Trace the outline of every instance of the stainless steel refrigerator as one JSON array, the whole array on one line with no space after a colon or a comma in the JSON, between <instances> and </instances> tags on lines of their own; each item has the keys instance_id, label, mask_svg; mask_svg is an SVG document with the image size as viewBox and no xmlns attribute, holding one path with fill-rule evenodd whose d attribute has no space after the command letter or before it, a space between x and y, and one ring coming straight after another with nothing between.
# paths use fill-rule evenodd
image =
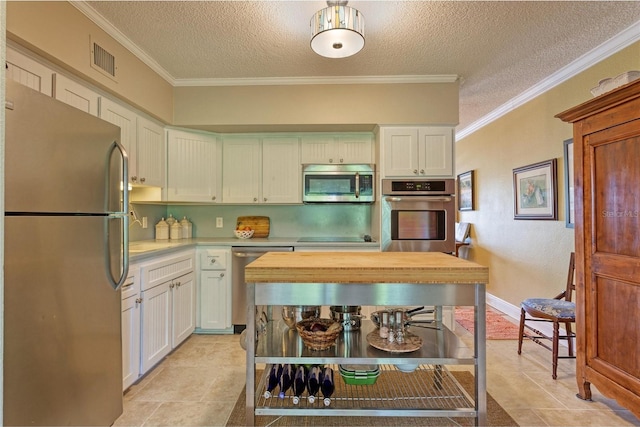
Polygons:
<instances>
[{"instance_id":1,"label":"stainless steel refrigerator","mask_svg":"<svg viewBox=\"0 0 640 427\"><path fill-rule=\"evenodd\" d=\"M6 100L5 155L4 385L4 425L111 425L122 412L121 298L119 288L126 277L128 268L127 157L120 143L120 128L16 83L7 80Z\"/></svg>"}]
</instances>

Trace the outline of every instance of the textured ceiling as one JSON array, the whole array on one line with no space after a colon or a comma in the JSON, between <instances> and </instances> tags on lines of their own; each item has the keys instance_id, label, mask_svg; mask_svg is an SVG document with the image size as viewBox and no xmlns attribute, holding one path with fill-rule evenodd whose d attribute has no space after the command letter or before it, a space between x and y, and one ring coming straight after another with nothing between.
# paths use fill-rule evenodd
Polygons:
<instances>
[{"instance_id":1,"label":"textured ceiling","mask_svg":"<svg viewBox=\"0 0 640 427\"><path fill-rule=\"evenodd\" d=\"M310 19L316 11L327 5L322 1L88 1L89 10L115 28L174 85L194 84L228 84L228 80L244 79L253 83L263 79L369 77L393 77L457 75L461 78L460 99L460 130L470 125L626 29L640 35L640 2L578 1L354 1L348 5L359 10L365 18L365 48L351 58L331 59L318 56L310 50Z\"/></svg>"}]
</instances>

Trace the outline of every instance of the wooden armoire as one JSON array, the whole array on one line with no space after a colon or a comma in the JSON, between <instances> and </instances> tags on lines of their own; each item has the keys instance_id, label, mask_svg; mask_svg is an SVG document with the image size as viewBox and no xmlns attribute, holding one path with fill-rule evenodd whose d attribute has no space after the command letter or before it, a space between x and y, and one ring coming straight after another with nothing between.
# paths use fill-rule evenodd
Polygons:
<instances>
[{"instance_id":1,"label":"wooden armoire","mask_svg":"<svg viewBox=\"0 0 640 427\"><path fill-rule=\"evenodd\" d=\"M584 399L591 399L591 383L604 395L613 399L640 418L640 79L556 115L563 121L573 123L574 155L576 285L577 373L578 396Z\"/></svg>"}]
</instances>

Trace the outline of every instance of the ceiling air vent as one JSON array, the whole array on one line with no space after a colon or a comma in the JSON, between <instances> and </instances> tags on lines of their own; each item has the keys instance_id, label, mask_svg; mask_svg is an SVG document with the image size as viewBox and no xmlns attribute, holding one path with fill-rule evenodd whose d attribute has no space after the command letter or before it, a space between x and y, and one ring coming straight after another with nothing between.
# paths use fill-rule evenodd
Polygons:
<instances>
[{"instance_id":1,"label":"ceiling air vent","mask_svg":"<svg viewBox=\"0 0 640 427\"><path fill-rule=\"evenodd\" d=\"M91 66L111 78L115 80L116 76L116 71L115 56L98 44L92 41L91 48Z\"/></svg>"}]
</instances>

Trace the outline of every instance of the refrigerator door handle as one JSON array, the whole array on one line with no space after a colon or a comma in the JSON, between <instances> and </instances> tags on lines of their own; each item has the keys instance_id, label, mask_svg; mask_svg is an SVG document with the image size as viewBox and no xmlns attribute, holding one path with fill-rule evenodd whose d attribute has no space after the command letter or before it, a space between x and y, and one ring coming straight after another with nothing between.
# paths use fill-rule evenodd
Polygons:
<instances>
[{"instance_id":1,"label":"refrigerator door handle","mask_svg":"<svg viewBox=\"0 0 640 427\"><path fill-rule=\"evenodd\" d=\"M115 150L119 151L122 161L122 175L118 184L121 188L122 200L122 205L121 214L117 215L122 221L122 241L121 253L122 267L121 276L116 280L111 273L111 259L109 247L109 239L108 226L105 230L105 240L107 259L107 268L109 280L115 291L119 289L127 279L129 267L129 216L127 210L129 205L128 182L128 156L123 146L117 141L112 145L111 154ZM111 176L107 176L107 181L109 185L113 185L113 180Z\"/></svg>"}]
</instances>

